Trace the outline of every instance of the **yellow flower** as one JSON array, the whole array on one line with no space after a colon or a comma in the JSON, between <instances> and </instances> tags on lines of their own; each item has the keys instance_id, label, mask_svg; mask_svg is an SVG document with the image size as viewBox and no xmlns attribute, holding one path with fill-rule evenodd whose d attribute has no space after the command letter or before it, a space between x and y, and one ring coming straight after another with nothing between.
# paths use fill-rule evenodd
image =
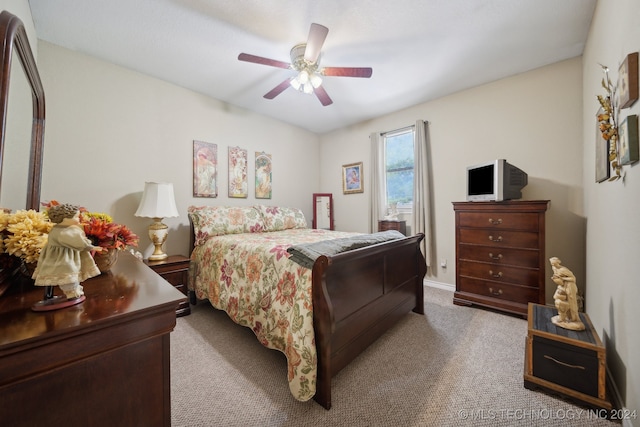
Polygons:
<instances>
[{"instance_id":1,"label":"yellow flower","mask_svg":"<svg viewBox=\"0 0 640 427\"><path fill-rule=\"evenodd\" d=\"M44 213L33 210L19 210L12 214L4 214L0 216L0 233L2 236L3 245L2 250L10 255L18 257L28 263L37 262L41 250L45 245L47 241L49 233L54 224L47 219Z\"/></svg>"}]
</instances>

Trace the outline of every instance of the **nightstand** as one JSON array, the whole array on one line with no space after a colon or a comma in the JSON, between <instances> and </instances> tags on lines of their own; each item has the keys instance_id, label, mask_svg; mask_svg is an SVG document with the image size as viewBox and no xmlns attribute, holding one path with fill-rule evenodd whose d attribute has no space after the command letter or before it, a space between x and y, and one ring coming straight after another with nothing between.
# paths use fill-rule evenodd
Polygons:
<instances>
[{"instance_id":1,"label":"nightstand","mask_svg":"<svg viewBox=\"0 0 640 427\"><path fill-rule=\"evenodd\" d=\"M378 231L380 232L390 230L394 230L398 231L406 236L406 221L396 220L378 220Z\"/></svg>"},{"instance_id":2,"label":"nightstand","mask_svg":"<svg viewBox=\"0 0 640 427\"><path fill-rule=\"evenodd\" d=\"M187 288L190 259L181 255L175 255L159 261L155 261L143 260L147 265L158 274L186 296L189 293ZM190 307L188 299L180 303L176 311L176 316L178 317L190 314Z\"/></svg>"}]
</instances>

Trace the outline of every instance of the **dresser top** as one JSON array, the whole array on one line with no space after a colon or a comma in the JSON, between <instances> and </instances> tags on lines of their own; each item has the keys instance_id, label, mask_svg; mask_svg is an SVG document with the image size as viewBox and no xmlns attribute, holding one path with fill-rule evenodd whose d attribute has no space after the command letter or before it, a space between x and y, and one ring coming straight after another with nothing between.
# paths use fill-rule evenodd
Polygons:
<instances>
[{"instance_id":1,"label":"dresser top","mask_svg":"<svg viewBox=\"0 0 640 427\"><path fill-rule=\"evenodd\" d=\"M484 211L482 210L493 211L497 210L518 212L525 211L536 211L543 212L547 210L549 205L549 200L507 200L501 201L457 202L452 202L455 211L462 211L466 210L473 211Z\"/></svg>"},{"instance_id":2,"label":"dresser top","mask_svg":"<svg viewBox=\"0 0 640 427\"><path fill-rule=\"evenodd\" d=\"M62 309L44 312L35 312L30 309L32 305L43 298L44 287L35 287L28 280L19 285L15 285L0 297L0 351L12 345L23 344L28 341L70 333L86 333L88 329L98 328L104 325L147 314L156 310L165 311L168 306L176 308L180 301L185 300L185 296L143 263L126 251L122 251L116 264L110 271L81 283L87 300L79 304ZM56 287L55 294L61 294L60 288Z\"/></svg>"}]
</instances>

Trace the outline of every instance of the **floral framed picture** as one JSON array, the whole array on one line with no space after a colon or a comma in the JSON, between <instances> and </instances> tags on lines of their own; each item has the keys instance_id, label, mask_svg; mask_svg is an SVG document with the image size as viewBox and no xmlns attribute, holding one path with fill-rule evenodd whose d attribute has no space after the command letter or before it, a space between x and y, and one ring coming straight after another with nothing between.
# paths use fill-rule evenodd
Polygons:
<instances>
[{"instance_id":1,"label":"floral framed picture","mask_svg":"<svg viewBox=\"0 0 640 427\"><path fill-rule=\"evenodd\" d=\"M363 162L354 163L348 164L342 166L342 174L343 192L344 194L361 193L364 191L363 186Z\"/></svg>"},{"instance_id":2,"label":"floral framed picture","mask_svg":"<svg viewBox=\"0 0 640 427\"><path fill-rule=\"evenodd\" d=\"M264 152L255 152L255 199L271 199L272 191L272 182L271 169L272 163L271 154L267 154Z\"/></svg>"},{"instance_id":3,"label":"floral framed picture","mask_svg":"<svg viewBox=\"0 0 640 427\"><path fill-rule=\"evenodd\" d=\"M248 198L247 161L248 153L246 149L242 149L238 147L228 147L228 172L229 173L228 182L229 198Z\"/></svg>"},{"instance_id":4,"label":"floral framed picture","mask_svg":"<svg viewBox=\"0 0 640 427\"><path fill-rule=\"evenodd\" d=\"M638 115L628 115L621 124L618 131L619 135L620 161L620 165L626 165L634 163L639 160L638 122Z\"/></svg>"},{"instance_id":5,"label":"floral framed picture","mask_svg":"<svg viewBox=\"0 0 640 427\"><path fill-rule=\"evenodd\" d=\"M217 145L215 144L193 140L193 197L208 197L212 198L217 197Z\"/></svg>"},{"instance_id":6,"label":"floral framed picture","mask_svg":"<svg viewBox=\"0 0 640 427\"><path fill-rule=\"evenodd\" d=\"M596 184L608 180L610 176L609 145L609 141L603 137L599 120L596 124L595 169L595 178ZM598 119L604 113L604 109L600 108L597 114Z\"/></svg>"},{"instance_id":7,"label":"floral framed picture","mask_svg":"<svg viewBox=\"0 0 640 427\"><path fill-rule=\"evenodd\" d=\"M622 109L629 107L639 98L638 52L635 52L628 55L627 56L619 68L618 81L618 88L619 108Z\"/></svg>"}]
</instances>

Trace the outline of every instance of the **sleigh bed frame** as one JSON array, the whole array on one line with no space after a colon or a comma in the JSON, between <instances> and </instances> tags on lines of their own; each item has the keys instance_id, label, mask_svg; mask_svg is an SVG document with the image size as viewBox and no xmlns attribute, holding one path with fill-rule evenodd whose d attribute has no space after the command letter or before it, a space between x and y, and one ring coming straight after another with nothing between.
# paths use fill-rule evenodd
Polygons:
<instances>
[{"instance_id":1,"label":"sleigh bed frame","mask_svg":"<svg viewBox=\"0 0 640 427\"><path fill-rule=\"evenodd\" d=\"M312 294L315 341L317 356L317 372L315 401L327 409L331 409L331 383L334 376L409 312L424 314L423 279L426 273L426 263L419 246L424 234L417 235L361 248L331 256L323 255L316 259L312 269ZM194 292L190 289L189 296L192 304L198 303ZM193 251L193 224L191 224L191 247Z\"/></svg>"}]
</instances>

